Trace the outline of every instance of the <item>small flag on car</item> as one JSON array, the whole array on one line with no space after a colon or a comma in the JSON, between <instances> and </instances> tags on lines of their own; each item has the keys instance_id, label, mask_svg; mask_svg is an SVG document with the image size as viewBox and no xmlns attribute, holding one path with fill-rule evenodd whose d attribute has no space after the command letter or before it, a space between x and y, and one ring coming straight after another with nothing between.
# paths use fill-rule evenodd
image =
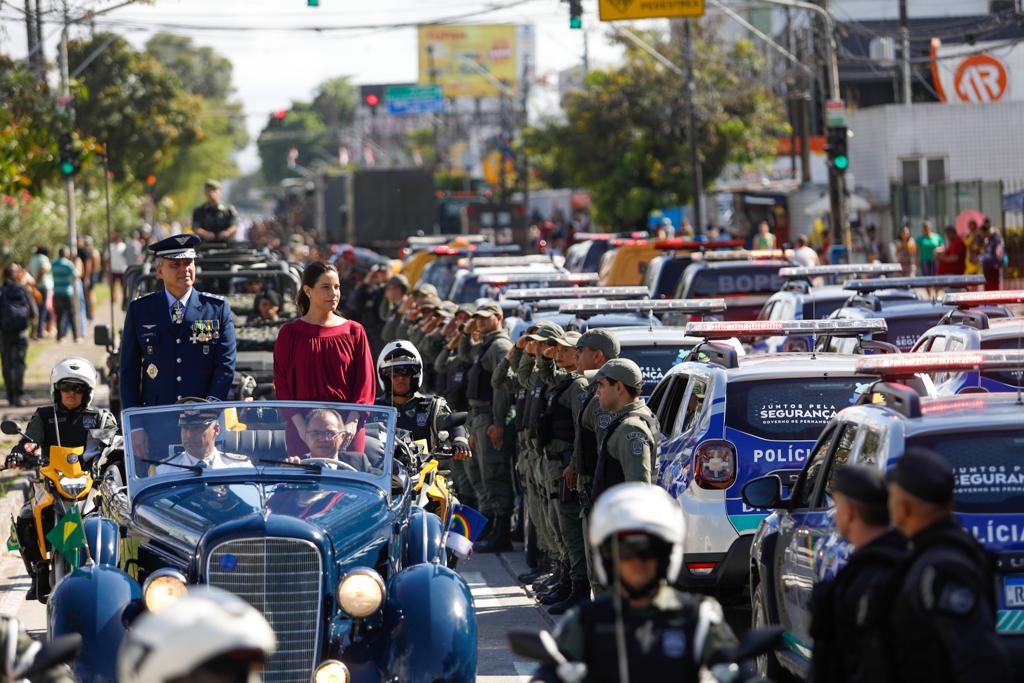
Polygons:
<instances>
[{"instance_id":1,"label":"small flag on car","mask_svg":"<svg viewBox=\"0 0 1024 683\"><path fill-rule=\"evenodd\" d=\"M20 549L20 545L18 539L17 540L16 525L12 515L9 537L7 541L6 546L9 551L16 551Z\"/></svg>"},{"instance_id":2,"label":"small flag on car","mask_svg":"<svg viewBox=\"0 0 1024 683\"><path fill-rule=\"evenodd\" d=\"M465 559L471 554L473 543L480 535L488 523L488 519L473 508L457 503L453 508L446 544L458 557Z\"/></svg>"},{"instance_id":3,"label":"small flag on car","mask_svg":"<svg viewBox=\"0 0 1024 683\"><path fill-rule=\"evenodd\" d=\"M45 537L53 547L54 551L62 555L73 569L77 568L79 555L76 551L85 545L85 537L82 520L78 507L74 505L69 510Z\"/></svg>"}]
</instances>

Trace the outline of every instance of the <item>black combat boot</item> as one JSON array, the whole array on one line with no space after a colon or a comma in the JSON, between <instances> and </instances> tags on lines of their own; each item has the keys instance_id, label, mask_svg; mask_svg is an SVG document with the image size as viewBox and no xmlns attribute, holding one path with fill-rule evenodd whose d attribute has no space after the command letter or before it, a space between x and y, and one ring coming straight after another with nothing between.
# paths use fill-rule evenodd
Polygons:
<instances>
[{"instance_id":1,"label":"black combat boot","mask_svg":"<svg viewBox=\"0 0 1024 683\"><path fill-rule=\"evenodd\" d=\"M561 572L561 580L548 592L538 595L537 601L541 604L546 606L550 606L561 602L568 598L571 592L572 586L568 571Z\"/></svg>"},{"instance_id":2,"label":"black combat boot","mask_svg":"<svg viewBox=\"0 0 1024 683\"><path fill-rule=\"evenodd\" d=\"M474 551L478 553L492 553L511 552L513 549L511 538L511 521L509 515L496 515L492 521L493 529L491 533L483 541L479 541L474 544Z\"/></svg>"},{"instance_id":3,"label":"black combat boot","mask_svg":"<svg viewBox=\"0 0 1024 683\"><path fill-rule=\"evenodd\" d=\"M535 581L545 576L549 573L549 569L550 563L546 557L542 557L536 567L524 573L520 574L516 577L518 582L525 585L530 585Z\"/></svg>"},{"instance_id":4,"label":"black combat boot","mask_svg":"<svg viewBox=\"0 0 1024 683\"><path fill-rule=\"evenodd\" d=\"M538 594L546 593L559 583L561 582L562 567L561 563L553 562L550 568L550 573L533 582L531 587L534 592Z\"/></svg>"},{"instance_id":5,"label":"black combat boot","mask_svg":"<svg viewBox=\"0 0 1024 683\"><path fill-rule=\"evenodd\" d=\"M590 585L588 579L572 579L570 593L566 599L549 607L547 612L552 615L562 615L570 609L574 607L590 600Z\"/></svg>"}]
</instances>

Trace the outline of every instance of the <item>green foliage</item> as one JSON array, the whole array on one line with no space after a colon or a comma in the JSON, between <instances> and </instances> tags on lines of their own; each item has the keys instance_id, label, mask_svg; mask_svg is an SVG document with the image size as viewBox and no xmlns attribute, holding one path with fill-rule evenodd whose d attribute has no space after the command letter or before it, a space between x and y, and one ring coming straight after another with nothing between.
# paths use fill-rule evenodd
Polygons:
<instances>
[{"instance_id":1,"label":"green foliage","mask_svg":"<svg viewBox=\"0 0 1024 683\"><path fill-rule=\"evenodd\" d=\"M683 204L692 199L687 132L687 108L683 80L626 43L626 61L620 68L589 73L585 88L566 97L566 121L548 120L525 135L532 162L544 180L550 185L585 187L591 191L597 222L624 228L643 224L652 209ZM740 41L727 50L699 30L694 41L698 153L706 185L714 180L728 164L749 164L774 153L775 137L785 131L781 103L770 93L765 59L748 41ZM676 64L683 64L681 46L652 31L642 36Z\"/></svg>"},{"instance_id":2,"label":"green foliage","mask_svg":"<svg viewBox=\"0 0 1024 683\"><path fill-rule=\"evenodd\" d=\"M206 99L216 101L227 101L233 93L232 78L233 67L229 60L208 47L196 47L190 37L161 33L157 33L150 38L145 47L146 52L176 76L187 92Z\"/></svg>"},{"instance_id":3,"label":"green foliage","mask_svg":"<svg viewBox=\"0 0 1024 683\"><path fill-rule=\"evenodd\" d=\"M318 86L311 103L298 101L293 102L283 121L277 121L271 114L257 140L264 178L271 183L276 183L285 178L297 175L295 171L287 168L290 147L297 147L300 165L307 167L323 165L334 165L342 129L351 125L354 119L356 91L346 76L329 79Z\"/></svg>"}]
</instances>

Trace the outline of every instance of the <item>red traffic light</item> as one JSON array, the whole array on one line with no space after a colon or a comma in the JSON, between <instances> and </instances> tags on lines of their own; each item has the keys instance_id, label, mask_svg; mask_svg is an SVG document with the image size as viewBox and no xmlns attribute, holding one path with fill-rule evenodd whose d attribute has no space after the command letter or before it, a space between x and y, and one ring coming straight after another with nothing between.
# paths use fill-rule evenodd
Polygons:
<instances>
[{"instance_id":1,"label":"red traffic light","mask_svg":"<svg viewBox=\"0 0 1024 683\"><path fill-rule=\"evenodd\" d=\"M278 120L282 120L286 118L287 114L287 110L283 109L279 109L272 112L273 117Z\"/></svg>"},{"instance_id":2,"label":"red traffic light","mask_svg":"<svg viewBox=\"0 0 1024 683\"><path fill-rule=\"evenodd\" d=\"M157 180L156 176L152 175L148 175L146 178L146 182L147 186L152 186L156 184Z\"/></svg>"},{"instance_id":3,"label":"red traffic light","mask_svg":"<svg viewBox=\"0 0 1024 683\"><path fill-rule=\"evenodd\" d=\"M368 93L365 98L366 104L371 107L375 107L379 105L380 100L379 96L375 93Z\"/></svg>"}]
</instances>

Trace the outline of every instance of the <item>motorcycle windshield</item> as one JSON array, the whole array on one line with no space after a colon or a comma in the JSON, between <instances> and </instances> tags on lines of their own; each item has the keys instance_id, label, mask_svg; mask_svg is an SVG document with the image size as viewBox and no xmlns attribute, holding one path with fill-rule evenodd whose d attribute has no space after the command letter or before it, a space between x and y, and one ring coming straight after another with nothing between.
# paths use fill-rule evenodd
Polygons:
<instances>
[{"instance_id":1,"label":"motorcycle windshield","mask_svg":"<svg viewBox=\"0 0 1024 683\"><path fill-rule=\"evenodd\" d=\"M328 477L355 477L373 482L384 489L390 484L395 414L394 409L361 405L274 401L254 402L217 402L130 409L124 412L125 454L126 470L133 493L157 481L242 475L263 478L269 470L305 471Z\"/></svg>"}]
</instances>

